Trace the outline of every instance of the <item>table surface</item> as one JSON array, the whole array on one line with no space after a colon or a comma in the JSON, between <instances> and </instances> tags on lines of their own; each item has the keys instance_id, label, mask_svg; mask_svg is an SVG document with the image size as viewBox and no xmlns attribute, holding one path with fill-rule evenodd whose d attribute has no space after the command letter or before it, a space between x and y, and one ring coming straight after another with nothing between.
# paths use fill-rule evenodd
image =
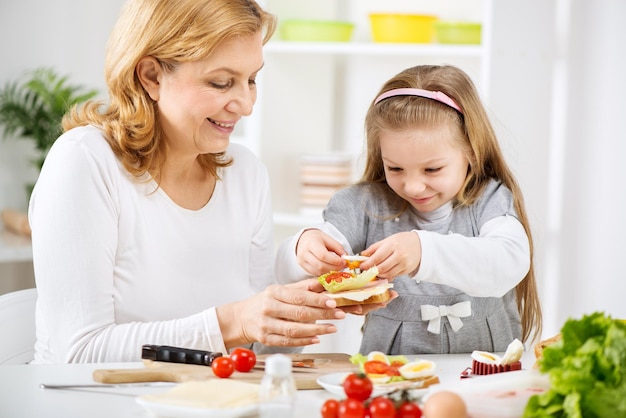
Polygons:
<instances>
[{"instance_id":1,"label":"table surface","mask_svg":"<svg viewBox=\"0 0 626 418\"><path fill-rule=\"evenodd\" d=\"M92 372L97 369L141 367L141 363L102 363L96 364L28 365L0 365L0 417L25 418L36 417L40 418L53 417L74 418L123 417L146 418L154 416L135 401L137 396L165 392L175 384L167 383L157 383L150 386L127 386L120 388L106 388L72 390L41 389L40 384L93 384ZM454 355L423 355L418 357L435 361L441 383L451 383L459 380L461 372L471 364L470 354L456 354ZM339 398L323 389L298 391L295 416L299 418L319 418L321 405L327 398ZM522 358L523 369L530 369L534 361L534 356L527 351Z\"/></svg>"}]
</instances>

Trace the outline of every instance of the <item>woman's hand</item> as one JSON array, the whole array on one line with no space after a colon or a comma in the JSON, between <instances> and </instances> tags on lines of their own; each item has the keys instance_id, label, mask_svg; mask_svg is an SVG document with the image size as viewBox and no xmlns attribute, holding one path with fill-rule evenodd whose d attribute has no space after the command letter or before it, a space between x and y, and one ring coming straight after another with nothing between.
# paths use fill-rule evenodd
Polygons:
<instances>
[{"instance_id":1,"label":"woman's hand","mask_svg":"<svg viewBox=\"0 0 626 418\"><path fill-rule=\"evenodd\" d=\"M227 348L257 341L270 346L301 346L319 343L319 336L337 332L335 325L328 323L315 323L319 320L333 320L345 318L345 312L337 308L334 300L320 294L323 289L316 279L309 279L286 285L274 285L270 286L260 293L243 301L222 306L217 308L217 314L225 344Z\"/></svg>"},{"instance_id":2,"label":"woman's hand","mask_svg":"<svg viewBox=\"0 0 626 418\"><path fill-rule=\"evenodd\" d=\"M296 246L297 263L306 271L313 276L318 276L333 270L341 270L346 267L346 261L340 256L346 253L340 243L322 231L317 229L310 229L303 232L300 237Z\"/></svg>"},{"instance_id":3,"label":"woman's hand","mask_svg":"<svg viewBox=\"0 0 626 418\"><path fill-rule=\"evenodd\" d=\"M416 273L421 262L422 249L419 235L413 231L408 231L395 234L373 244L360 254L369 256L369 258L361 264L361 269L365 270L375 265L378 267L379 272L378 277L384 278L388 280L392 280L399 275L410 275Z\"/></svg>"}]
</instances>

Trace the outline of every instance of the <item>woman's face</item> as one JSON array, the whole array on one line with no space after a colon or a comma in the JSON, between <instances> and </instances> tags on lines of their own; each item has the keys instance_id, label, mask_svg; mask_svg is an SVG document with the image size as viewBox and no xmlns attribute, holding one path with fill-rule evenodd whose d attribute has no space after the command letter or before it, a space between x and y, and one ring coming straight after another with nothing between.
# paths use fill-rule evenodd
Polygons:
<instances>
[{"instance_id":1,"label":"woman's face","mask_svg":"<svg viewBox=\"0 0 626 418\"><path fill-rule=\"evenodd\" d=\"M382 133L380 137L380 145L386 180L394 192L407 201L417 210L421 212L430 212L440 207L454 198L462 187L466 177L469 164L468 160L455 141L452 131L445 125L430 128L408 130L397 132L388 131Z\"/></svg>"},{"instance_id":2,"label":"woman's face","mask_svg":"<svg viewBox=\"0 0 626 418\"><path fill-rule=\"evenodd\" d=\"M224 152L229 144L229 138L241 117L250 115L257 96L255 80L263 64L261 33L245 37L234 37L225 41L206 59L179 64L173 72L159 72L158 105L159 120L165 135L170 152L177 152L197 154Z\"/></svg>"}]
</instances>

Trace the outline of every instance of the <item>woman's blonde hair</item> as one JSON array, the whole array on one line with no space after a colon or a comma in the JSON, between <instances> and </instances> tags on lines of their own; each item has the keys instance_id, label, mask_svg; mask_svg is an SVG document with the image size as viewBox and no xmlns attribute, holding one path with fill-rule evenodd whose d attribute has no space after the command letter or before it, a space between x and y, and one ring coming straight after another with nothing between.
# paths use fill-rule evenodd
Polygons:
<instances>
[{"instance_id":1,"label":"woman's blonde hair","mask_svg":"<svg viewBox=\"0 0 626 418\"><path fill-rule=\"evenodd\" d=\"M205 59L224 41L234 36L247 36L262 32L264 44L270 39L276 29L276 18L262 9L254 0L129 0L124 6L120 16L110 36L105 61L105 77L109 94L109 104L105 106L102 102L90 101L80 108L76 107L63 118L63 127L65 131L75 127L91 124L103 130L113 150L128 171L138 177L151 170L158 173L165 158L165 146L156 105L142 86L136 74L136 67L141 58L148 56L154 57L166 71L172 71L181 63ZM217 177L217 168L228 166L231 162L223 153L202 155L198 157L204 169Z\"/></svg>"},{"instance_id":2,"label":"woman's blonde hair","mask_svg":"<svg viewBox=\"0 0 626 418\"><path fill-rule=\"evenodd\" d=\"M360 182L386 184L384 168L380 147L380 136L382 131L401 131L409 129L446 125L456 127L458 144L468 158L469 166L464 184L456 198L456 206L471 205L480 195L490 179L497 179L511 190L517 215L528 236L531 256L529 273L516 287L517 303L521 318L523 341L541 336L542 316L534 270L533 241L522 193L516 180L505 161L494 131L473 82L465 72L455 66L437 66L423 65L406 69L385 83L377 96L392 89L405 88L415 88L444 93L460 107L460 112L440 101L417 96L395 96L370 105L365 120L367 144L367 153L364 173Z\"/></svg>"}]
</instances>

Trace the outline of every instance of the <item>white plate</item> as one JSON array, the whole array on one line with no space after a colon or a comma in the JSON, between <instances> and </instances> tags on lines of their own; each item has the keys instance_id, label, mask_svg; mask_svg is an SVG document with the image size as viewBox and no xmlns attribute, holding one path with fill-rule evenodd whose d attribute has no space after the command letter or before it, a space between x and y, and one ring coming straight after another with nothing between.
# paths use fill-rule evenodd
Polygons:
<instances>
[{"instance_id":1,"label":"white plate","mask_svg":"<svg viewBox=\"0 0 626 418\"><path fill-rule=\"evenodd\" d=\"M412 396L418 398L425 395L429 390L429 388L418 388L414 389L410 388L415 384L411 382L393 382L395 383L381 384L374 384L373 392L371 396L373 397L389 393L398 389L409 389ZM317 379L317 383L330 393L339 396L345 396L343 385L344 378L351 373L335 373L321 376Z\"/></svg>"},{"instance_id":2,"label":"white plate","mask_svg":"<svg viewBox=\"0 0 626 418\"><path fill-rule=\"evenodd\" d=\"M152 400L145 397L138 397L135 401L157 417L188 418L239 418L256 417L258 414L258 404L254 404L233 408L203 408L180 406L158 402Z\"/></svg>"}]
</instances>

